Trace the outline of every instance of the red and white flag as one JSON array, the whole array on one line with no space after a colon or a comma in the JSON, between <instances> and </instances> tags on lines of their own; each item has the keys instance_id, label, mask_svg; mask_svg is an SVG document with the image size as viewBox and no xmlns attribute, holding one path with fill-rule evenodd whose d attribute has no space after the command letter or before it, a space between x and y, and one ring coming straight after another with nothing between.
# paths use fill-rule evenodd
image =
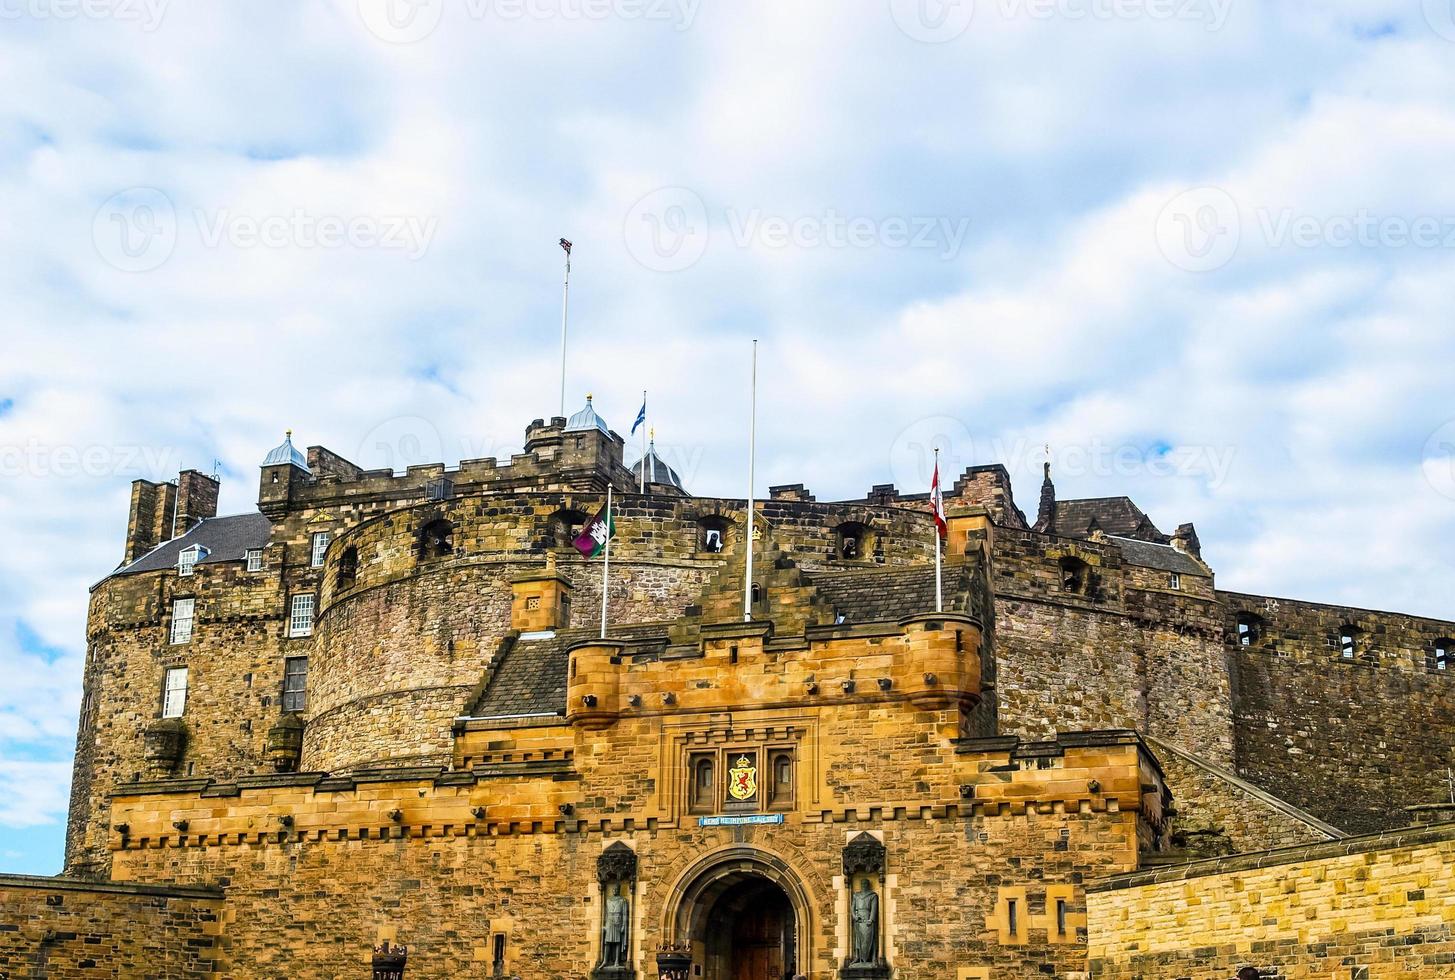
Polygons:
<instances>
[{"instance_id":1,"label":"red and white flag","mask_svg":"<svg viewBox=\"0 0 1455 980\"><path fill-rule=\"evenodd\" d=\"M943 540L947 535L947 525L937 460L936 460L930 493L930 499L933 515L939 535Z\"/></svg>"}]
</instances>

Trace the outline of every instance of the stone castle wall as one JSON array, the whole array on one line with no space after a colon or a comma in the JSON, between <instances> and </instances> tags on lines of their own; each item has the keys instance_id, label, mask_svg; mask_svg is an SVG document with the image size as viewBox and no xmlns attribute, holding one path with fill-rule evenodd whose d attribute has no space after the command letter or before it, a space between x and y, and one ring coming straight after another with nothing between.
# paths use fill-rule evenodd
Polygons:
<instances>
[{"instance_id":1,"label":"stone castle wall","mask_svg":"<svg viewBox=\"0 0 1455 980\"><path fill-rule=\"evenodd\" d=\"M1105 980L1131 980L1142 977L1181 977L1190 980L1225 980L1243 967L1254 966L1262 975L1298 980L1337 976L1386 980L1449 977L1455 967L1455 886L1449 872L1455 864L1455 825L1447 825L1195 863L1180 868L1118 876L1088 888L1091 974Z\"/></svg>"},{"instance_id":2,"label":"stone castle wall","mask_svg":"<svg viewBox=\"0 0 1455 980\"><path fill-rule=\"evenodd\" d=\"M1417 617L1233 593L1221 593L1236 694L1237 767L1240 774L1269 791L1350 832L1365 832L1402 825L1404 807L1448 799L1447 769L1455 765L1455 663L1442 672L1431 663L1436 640L1450 637L1454 624ZM1256 641L1244 647L1238 640L1238 617L1258 616ZM1356 651L1353 659L1342 657L1339 632L1345 625L1356 627Z\"/></svg>"},{"instance_id":3,"label":"stone castle wall","mask_svg":"<svg viewBox=\"0 0 1455 980\"><path fill-rule=\"evenodd\" d=\"M185 978L216 976L223 931L222 889L93 882L0 874L0 977L44 977L53 980L88 980L150 976Z\"/></svg>"},{"instance_id":4,"label":"stone castle wall","mask_svg":"<svg viewBox=\"0 0 1455 980\"><path fill-rule=\"evenodd\" d=\"M888 957L903 978L943 978L963 969L992 969L996 975L1035 975L1047 964L1063 977L1084 971L1085 881L1135 866L1139 840L1157 814L1160 790L1144 795L1141 783L1158 775L1130 732L1035 746L1004 739L960 746L916 744L908 729L934 723L898 704L841 704L797 721L768 710L742 719L735 738L762 739L764 727L813 729L801 742L801 797L779 826L705 827L683 810L674 733L706 744L714 732L712 718L689 712L623 721L609 730L556 730L485 761L472 773L355 782L300 774L195 791L153 784L117 801L130 835L114 843L117 878L226 884L230 919L225 975L331 977L360 972L373 945L384 939L410 946L409 976L450 977L488 971L497 934L504 934L506 975L579 978L599 956L601 893L596 877L596 858L614 841L630 845L640 863L633 901L632 958L640 976L655 973L652 955L662 942L681 940L674 915L688 886L717 859L777 874L805 904L801 970L815 976L832 976L849 952L848 886L841 860L845 845L863 831L880 838L887 851L881 892ZM523 760L564 735L574 744L575 766L558 767L568 778L548 778L551 760ZM858 769L852 793L841 783L851 764ZM892 726L896 735L881 753L879 735ZM505 753L527 768L508 775Z\"/></svg>"}]
</instances>

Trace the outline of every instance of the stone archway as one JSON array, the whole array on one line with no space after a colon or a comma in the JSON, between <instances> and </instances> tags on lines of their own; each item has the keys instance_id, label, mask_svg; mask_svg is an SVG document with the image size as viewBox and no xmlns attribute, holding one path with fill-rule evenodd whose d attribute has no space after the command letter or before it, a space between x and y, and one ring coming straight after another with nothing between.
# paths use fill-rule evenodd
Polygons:
<instances>
[{"instance_id":1,"label":"stone archway","mask_svg":"<svg viewBox=\"0 0 1455 980\"><path fill-rule=\"evenodd\" d=\"M793 976L808 974L813 954L812 905L800 879L780 857L756 848L737 846L707 855L688 868L673 887L664 912L663 933L675 944L690 944L694 966L693 976L706 980L792 980Z\"/></svg>"}]
</instances>

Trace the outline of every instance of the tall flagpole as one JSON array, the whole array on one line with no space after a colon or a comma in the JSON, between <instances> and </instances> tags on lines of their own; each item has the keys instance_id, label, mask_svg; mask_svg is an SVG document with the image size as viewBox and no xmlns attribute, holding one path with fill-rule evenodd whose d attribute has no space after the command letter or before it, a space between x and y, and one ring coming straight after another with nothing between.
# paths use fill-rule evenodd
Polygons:
<instances>
[{"instance_id":1,"label":"tall flagpole","mask_svg":"<svg viewBox=\"0 0 1455 980\"><path fill-rule=\"evenodd\" d=\"M606 508L606 539L603 565L602 588L601 625L601 638L607 638L607 616L608 582L610 555L610 545L612 534L612 489L609 484Z\"/></svg>"},{"instance_id":2,"label":"tall flagpole","mask_svg":"<svg viewBox=\"0 0 1455 980\"><path fill-rule=\"evenodd\" d=\"M934 538L936 603L935 610L938 614L943 611L942 604L941 548L941 538L938 520L938 511L936 511L932 525L932 531ZM941 492L938 485L938 461L939 449L935 448L935 468L936 492ZM935 506L933 500L931 506Z\"/></svg>"},{"instance_id":3,"label":"tall flagpole","mask_svg":"<svg viewBox=\"0 0 1455 980\"><path fill-rule=\"evenodd\" d=\"M752 622L752 596L754 545L754 521L755 515L754 482L756 412L756 363L757 339L752 344L751 390L750 401L750 439L748 472L746 564L744 595L744 622Z\"/></svg>"},{"instance_id":4,"label":"tall flagpole","mask_svg":"<svg viewBox=\"0 0 1455 980\"><path fill-rule=\"evenodd\" d=\"M560 401L559 415L564 418L566 414L566 363L567 341L567 317L568 309L570 264L572 243L562 237L560 244L566 254L563 287L563 298L561 328L561 368Z\"/></svg>"},{"instance_id":5,"label":"tall flagpole","mask_svg":"<svg viewBox=\"0 0 1455 980\"><path fill-rule=\"evenodd\" d=\"M646 459L647 439L647 425L643 423L641 440L642 448L642 452L640 480L640 494L645 495L645 480L647 463ZM643 410L645 410L647 393L644 389L643 396Z\"/></svg>"}]
</instances>

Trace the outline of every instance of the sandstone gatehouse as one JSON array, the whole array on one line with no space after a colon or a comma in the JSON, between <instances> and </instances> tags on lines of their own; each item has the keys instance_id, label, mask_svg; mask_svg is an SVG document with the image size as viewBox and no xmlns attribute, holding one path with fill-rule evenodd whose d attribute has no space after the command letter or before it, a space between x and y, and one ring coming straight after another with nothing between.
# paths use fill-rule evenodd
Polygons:
<instances>
[{"instance_id":1,"label":"sandstone gatehouse","mask_svg":"<svg viewBox=\"0 0 1455 980\"><path fill-rule=\"evenodd\" d=\"M1049 465L1033 520L1018 507L1002 465L972 466L948 487L942 610L936 611L933 521L926 497L876 485L861 499L823 502L801 485L773 487L747 533L747 500L694 497L654 449L629 469L622 439L588 405L573 417L533 421L514 457L369 472L321 446L299 451L288 438L263 460L256 512L217 517L218 482L192 470L170 483L134 483L122 564L93 587L64 875L0 877L0 977L483 977L704 980L1062 977L1443 977L1455 975L1455 827L1449 779L1455 735L1455 623L1219 590L1190 523L1165 533L1127 497L1057 500ZM584 558L572 544L612 488L616 507L603 637L601 560ZM748 553L754 557L749 618L743 612ZM1351 552L1379 530L1350 528Z\"/></svg>"}]
</instances>

